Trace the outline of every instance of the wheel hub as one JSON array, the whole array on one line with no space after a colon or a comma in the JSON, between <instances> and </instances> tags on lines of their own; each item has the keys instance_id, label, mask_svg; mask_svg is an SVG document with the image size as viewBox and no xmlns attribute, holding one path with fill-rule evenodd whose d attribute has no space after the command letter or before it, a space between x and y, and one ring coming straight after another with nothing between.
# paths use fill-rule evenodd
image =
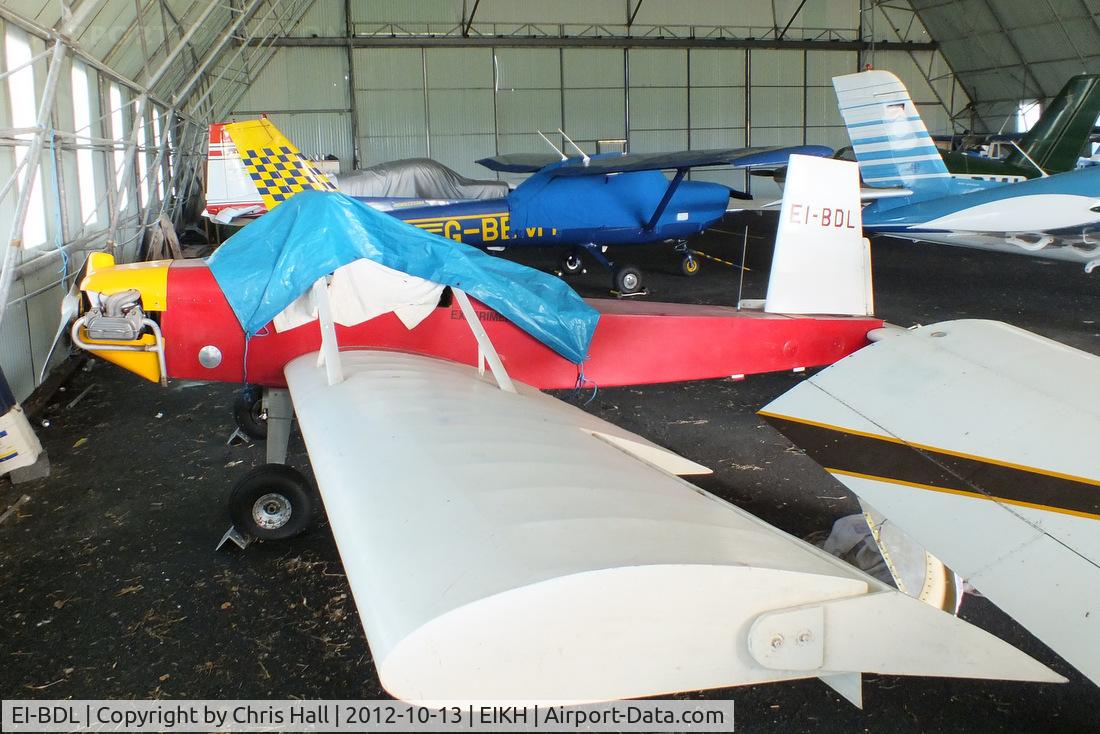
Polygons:
<instances>
[{"instance_id":1,"label":"wheel hub","mask_svg":"<svg viewBox=\"0 0 1100 734\"><path fill-rule=\"evenodd\" d=\"M634 290L638 284L638 280L637 276L631 273L629 273L623 276L622 283L624 288L628 290Z\"/></svg>"},{"instance_id":2,"label":"wheel hub","mask_svg":"<svg viewBox=\"0 0 1100 734\"><path fill-rule=\"evenodd\" d=\"M292 514L292 507L288 498L283 495L275 493L268 493L257 499L252 508L252 517L258 527L268 530L273 530L283 527L289 521Z\"/></svg>"}]
</instances>

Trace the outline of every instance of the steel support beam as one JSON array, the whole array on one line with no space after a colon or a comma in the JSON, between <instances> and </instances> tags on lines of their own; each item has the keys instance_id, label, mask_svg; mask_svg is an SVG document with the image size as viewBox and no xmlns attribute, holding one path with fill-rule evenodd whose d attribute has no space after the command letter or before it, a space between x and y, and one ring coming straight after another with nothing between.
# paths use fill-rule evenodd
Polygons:
<instances>
[{"instance_id":1,"label":"steel support beam","mask_svg":"<svg viewBox=\"0 0 1100 734\"><path fill-rule=\"evenodd\" d=\"M505 36L380 36L356 36L350 39L344 36L299 38L279 37L270 44L277 47L342 47L349 43L357 48L518 47L553 47L654 48L696 49L702 48L794 49L833 51L862 51L873 47L880 50L903 51L931 51L940 48L937 42L882 41L878 42L827 40L726 38L574 37L539 36L535 37ZM258 43L250 41L251 46Z\"/></svg>"}]
</instances>

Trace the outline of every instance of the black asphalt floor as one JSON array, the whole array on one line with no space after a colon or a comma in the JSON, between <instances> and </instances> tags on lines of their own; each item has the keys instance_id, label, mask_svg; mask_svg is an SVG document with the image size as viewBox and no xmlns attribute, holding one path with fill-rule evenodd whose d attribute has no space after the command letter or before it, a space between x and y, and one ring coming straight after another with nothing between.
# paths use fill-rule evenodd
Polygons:
<instances>
[{"instance_id":1,"label":"black asphalt floor","mask_svg":"<svg viewBox=\"0 0 1100 734\"><path fill-rule=\"evenodd\" d=\"M5 698L384 698L334 544L323 515L308 534L286 542L253 544L247 551L213 551L228 522L224 503L235 480L263 460L263 445L228 446L234 385L177 385L162 389L103 362L77 374L45 411L50 426L38 429L54 469L50 478L14 487L0 479L0 511L24 492L32 498L0 526L0 694ZM687 696L736 699L739 731L1023 731L1100 732L1100 690L983 598L967 597L961 615L1035 656L1071 680L1065 686L869 675L864 678L865 710L859 711L817 680L710 691ZM788 373L728 381L600 390L586 409L716 470L697 484L799 537L821 530L858 507L849 492L755 415L755 411L803 378ZM873 245L878 315L901 326L961 317L1003 320L1100 355L1100 307L1096 279L1075 265L884 240ZM651 300L731 304L738 298L739 271L707 261L695 278L683 278L670 248L658 246L622 253L645 270ZM726 260L740 260L742 225L751 227L744 298L764 297L773 226L767 217L732 218L693 245ZM606 295L606 274L593 268L573 281L583 296ZM309 471L304 447L295 434L288 462ZM553 253L506 255L544 268L554 263ZM91 390L73 409L65 406L89 386Z\"/></svg>"}]
</instances>

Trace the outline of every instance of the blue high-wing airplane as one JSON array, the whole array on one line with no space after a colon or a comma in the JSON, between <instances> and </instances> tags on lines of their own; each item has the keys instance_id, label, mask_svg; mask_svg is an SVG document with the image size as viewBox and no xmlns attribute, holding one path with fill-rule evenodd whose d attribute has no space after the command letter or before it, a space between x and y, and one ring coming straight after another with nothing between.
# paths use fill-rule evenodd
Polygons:
<instances>
[{"instance_id":1,"label":"blue high-wing airplane","mask_svg":"<svg viewBox=\"0 0 1100 734\"><path fill-rule=\"evenodd\" d=\"M518 154L483 159L477 162L494 171L532 174L512 191L500 198L464 200L399 197L357 197L401 219L447 238L485 248L532 246L563 248L561 271L568 274L580 272L585 254L611 272L614 289L623 295L642 290L642 273L635 267L609 259L606 248L669 241L681 252L681 271L692 276L699 266L685 240L711 227L730 210L730 199L750 199L748 195L717 183L684 180L688 172L696 167L773 168L784 165L791 154L827 156L833 151L823 146L796 146L781 148L750 148L647 154L607 154L571 157ZM302 189L331 189L335 187L266 119L212 126L208 173L206 214L217 221L259 216ZM675 170L671 180L660 171Z\"/></svg>"},{"instance_id":2,"label":"blue high-wing airplane","mask_svg":"<svg viewBox=\"0 0 1100 734\"><path fill-rule=\"evenodd\" d=\"M866 188L863 195L872 201L862 212L864 231L913 240L1020 254L1084 264L1089 272L1100 263L1100 167L1049 175L1041 171L1041 177L1015 183L952 177L901 81L889 72L877 70L833 78L833 83Z\"/></svg>"}]
</instances>

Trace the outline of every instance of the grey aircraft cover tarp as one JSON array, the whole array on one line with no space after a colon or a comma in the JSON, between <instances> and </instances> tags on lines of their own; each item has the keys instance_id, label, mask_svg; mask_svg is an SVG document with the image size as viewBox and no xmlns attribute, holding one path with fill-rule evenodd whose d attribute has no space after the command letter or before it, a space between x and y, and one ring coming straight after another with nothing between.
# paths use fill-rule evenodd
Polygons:
<instances>
[{"instance_id":1,"label":"grey aircraft cover tarp","mask_svg":"<svg viewBox=\"0 0 1100 734\"><path fill-rule=\"evenodd\" d=\"M455 200L460 199L493 199L507 196L509 189L507 182L492 180L475 180L464 177L447 167L433 160L418 158L384 163L339 176L337 182L340 192L355 197L405 197L421 199Z\"/></svg>"}]
</instances>

